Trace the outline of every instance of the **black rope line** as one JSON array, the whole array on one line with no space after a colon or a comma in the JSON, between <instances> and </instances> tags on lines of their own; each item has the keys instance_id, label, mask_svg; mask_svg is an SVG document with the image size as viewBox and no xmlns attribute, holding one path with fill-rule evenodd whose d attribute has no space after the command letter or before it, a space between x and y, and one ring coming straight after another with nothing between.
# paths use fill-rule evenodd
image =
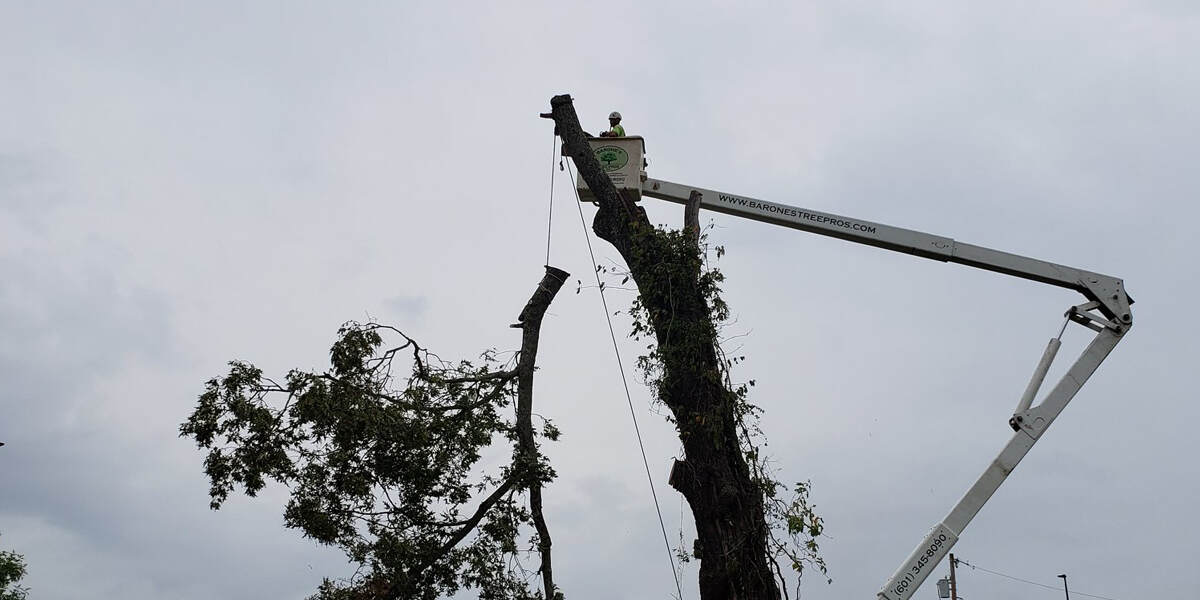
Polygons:
<instances>
[{"instance_id":1,"label":"black rope line","mask_svg":"<svg viewBox=\"0 0 1200 600\"><path fill-rule=\"evenodd\" d=\"M683 600L682 589L658 499L652 475L649 467L642 437L636 416L627 379L621 358L618 344L600 277L585 218L582 211L582 203L577 187L571 186L575 190L576 202L579 213L580 219L600 294L605 315L609 330L632 420L654 504L668 556L679 599ZM573 171L568 164L568 173L573 184L575 178Z\"/></svg>"}]
</instances>

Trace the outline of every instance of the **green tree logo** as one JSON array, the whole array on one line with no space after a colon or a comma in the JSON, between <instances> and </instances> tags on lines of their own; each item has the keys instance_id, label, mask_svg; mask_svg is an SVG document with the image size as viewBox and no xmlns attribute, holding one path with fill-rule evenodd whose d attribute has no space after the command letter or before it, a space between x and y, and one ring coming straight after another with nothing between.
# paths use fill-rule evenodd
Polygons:
<instances>
[{"instance_id":1,"label":"green tree logo","mask_svg":"<svg viewBox=\"0 0 1200 600\"><path fill-rule=\"evenodd\" d=\"M611 172L619 170L626 166L629 160L628 153L622 148L615 146L602 146L594 150L594 154L596 158L606 172Z\"/></svg>"}]
</instances>

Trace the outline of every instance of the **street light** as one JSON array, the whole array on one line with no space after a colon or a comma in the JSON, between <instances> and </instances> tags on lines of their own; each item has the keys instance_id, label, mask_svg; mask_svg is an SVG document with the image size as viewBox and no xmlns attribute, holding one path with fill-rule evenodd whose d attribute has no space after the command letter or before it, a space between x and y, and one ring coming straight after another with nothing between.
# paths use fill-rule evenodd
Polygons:
<instances>
[{"instance_id":1,"label":"street light","mask_svg":"<svg viewBox=\"0 0 1200 600\"><path fill-rule=\"evenodd\" d=\"M1064 592L1066 596L1066 600L1069 600L1069 592L1067 582L1067 574L1061 574L1057 576L1063 579L1064 587Z\"/></svg>"}]
</instances>

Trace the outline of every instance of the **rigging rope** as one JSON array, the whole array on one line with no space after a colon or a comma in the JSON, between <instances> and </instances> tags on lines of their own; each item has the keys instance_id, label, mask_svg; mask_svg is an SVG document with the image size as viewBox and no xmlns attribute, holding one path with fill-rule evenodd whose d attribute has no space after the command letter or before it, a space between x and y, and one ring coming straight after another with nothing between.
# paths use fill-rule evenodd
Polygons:
<instances>
[{"instance_id":1,"label":"rigging rope","mask_svg":"<svg viewBox=\"0 0 1200 600\"><path fill-rule=\"evenodd\" d=\"M552 156L551 167L550 190L546 246L546 258L545 265L549 267L550 263L551 236L553 209L555 175L554 170L555 159L557 154L558 138L557 134L552 134Z\"/></svg>"},{"instance_id":2,"label":"rigging rope","mask_svg":"<svg viewBox=\"0 0 1200 600\"><path fill-rule=\"evenodd\" d=\"M585 239L591 260L612 342L635 432L655 508L662 533L679 599L683 600L682 590L662 513L657 496L653 478L650 470L631 395L611 317L591 242L582 208L582 200L579 196L578 188L574 185L575 175L568 164L568 173L576 198L576 202Z\"/></svg>"}]
</instances>

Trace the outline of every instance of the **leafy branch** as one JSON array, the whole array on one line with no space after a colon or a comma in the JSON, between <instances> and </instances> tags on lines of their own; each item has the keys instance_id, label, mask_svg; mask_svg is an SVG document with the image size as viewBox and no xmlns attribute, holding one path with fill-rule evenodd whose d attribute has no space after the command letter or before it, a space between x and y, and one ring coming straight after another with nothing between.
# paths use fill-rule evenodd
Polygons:
<instances>
[{"instance_id":1,"label":"leafy branch","mask_svg":"<svg viewBox=\"0 0 1200 600\"><path fill-rule=\"evenodd\" d=\"M325 581L314 597L324 599L394 598L428 600L466 588L476 588L481 596L522 600L560 596L552 578L549 532L541 510L541 489L555 474L538 450L538 436L532 425L532 385L541 319L568 274L550 266L517 321L522 331L522 350L502 365L491 350L472 361L446 362L395 327L373 323L343 325L330 351L330 369L320 372L293 370L279 383L251 364L234 360L227 375L208 381L194 411L179 430L209 452L203 465L210 480L210 506L217 510L235 489L254 497L272 480L291 491L284 513L286 525L323 544L340 547L360 569L348 582ZM532 591L518 555L526 552L518 538L528 538L541 559L542 591ZM505 465L488 469L482 456L504 439L512 445L512 459ZM408 359L407 377L392 375ZM556 435L558 431L548 421L541 430Z\"/></svg>"}]
</instances>

